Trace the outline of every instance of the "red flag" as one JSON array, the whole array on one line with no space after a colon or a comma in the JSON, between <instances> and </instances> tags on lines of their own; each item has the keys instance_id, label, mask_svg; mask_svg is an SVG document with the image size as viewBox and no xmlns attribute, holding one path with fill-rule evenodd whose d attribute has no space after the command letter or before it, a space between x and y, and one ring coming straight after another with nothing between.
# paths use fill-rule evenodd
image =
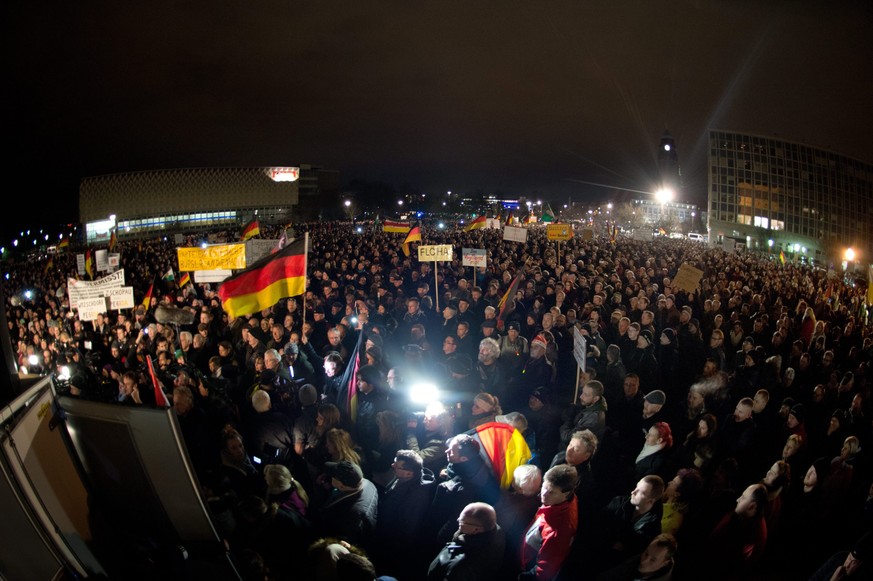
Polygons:
<instances>
[{"instance_id":1,"label":"red flag","mask_svg":"<svg viewBox=\"0 0 873 581\"><path fill-rule=\"evenodd\" d=\"M506 315L510 304L512 304L513 299L523 275L523 272L520 270L512 282L509 288L500 300L497 307L498 310L497 323L498 330L503 330Z\"/></svg>"},{"instance_id":2,"label":"red flag","mask_svg":"<svg viewBox=\"0 0 873 581\"><path fill-rule=\"evenodd\" d=\"M342 390L338 399L339 406L342 412L346 414L352 423L356 423L357 406L358 402L357 385L358 374L360 367L360 355L364 332L359 330L355 348L351 354L343 376L341 387Z\"/></svg>"},{"instance_id":3,"label":"red flag","mask_svg":"<svg viewBox=\"0 0 873 581\"><path fill-rule=\"evenodd\" d=\"M146 355L146 360L149 373L153 386L156 403L157 406L167 408L171 406L156 376L156 375L152 360L150 355Z\"/></svg>"}]
</instances>

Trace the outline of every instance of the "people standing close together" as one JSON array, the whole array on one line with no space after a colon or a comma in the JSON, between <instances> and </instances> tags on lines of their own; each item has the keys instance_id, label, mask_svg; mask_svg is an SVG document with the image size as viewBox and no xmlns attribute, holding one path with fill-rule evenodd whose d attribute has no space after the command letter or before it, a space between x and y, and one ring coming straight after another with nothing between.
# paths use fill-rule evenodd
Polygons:
<instances>
[{"instance_id":1,"label":"people standing close together","mask_svg":"<svg viewBox=\"0 0 873 581\"><path fill-rule=\"evenodd\" d=\"M117 405L156 405L145 358L158 362L157 381L174 407L198 477L232 506L223 529L231 555L240 564L256 554L266 579L332 577L351 568L398 579L741 579L753 574L789 579L827 574L854 577L873 565L864 535L873 525L873 414L871 392L873 338L860 291L803 265L784 264L694 243L572 238L555 256L541 230L531 229L525 244L507 243L493 231L429 233L457 246L477 244L489 249L489 264L470 281L461 264L441 264L438 272L399 251L399 240L381 232L359 237L348 224L306 224L311 239L307 292L240 319L226 316L213 286L159 287L154 302L193 311L196 321L177 329L155 321L152 309L82 322L54 292L75 264L56 260L57 272L23 264L12 280L46 290L31 304L5 306L20 359L47 349L57 364L71 364L70 394ZM520 431L531 457L516 478L502 478L485 427L502 421ZM150 252L131 252L122 240L122 262L137 288L145 285L136 273L166 271L175 257L173 245L156 239L145 243ZM694 290L675 284L678 268L690 262L705 273ZM411 396L424 382L437 386L436 396L421 405ZM295 542L298 568L281 549L283 539ZM585 368L576 367L580 336L585 342Z\"/></svg>"}]
</instances>

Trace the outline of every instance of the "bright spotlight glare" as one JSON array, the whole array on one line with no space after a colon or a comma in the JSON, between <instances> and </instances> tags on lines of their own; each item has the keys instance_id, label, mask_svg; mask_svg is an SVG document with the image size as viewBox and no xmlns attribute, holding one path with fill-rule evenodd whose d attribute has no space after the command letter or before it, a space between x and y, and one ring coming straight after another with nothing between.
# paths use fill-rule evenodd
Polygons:
<instances>
[{"instance_id":1,"label":"bright spotlight glare","mask_svg":"<svg viewBox=\"0 0 873 581\"><path fill-rule=\"evenodd\" d=\"M32 355L28 356L28 363L32 366L37 366L39 363L39 359L37 355Z\"/></svg>"},{"instance_id":2,"label":"bright spotlight glare","mask_svg":"<svg viewBox=\"0 0 873 581\"><path fill-rule=\"evenodd\" d=\"M67 366L62 366L59 371L58 378L61 380L69 380L70 378L70 368Z\"/></svg>"},{"instance_id":3,"label":"bright spotlight glare","mask_svg":"<svg viewBox=\"0 0 873 581\"><path fill-rule=\"evenodd\" d=\"M439 222L438 224L438 228L440 229L444 229L445 227L444 223L443 222Z\"/></svg>"},{"instance_id":4,"label":"bright spotlight glare","mask_svg":"<svg viewBox=\"0 0 873 581\"><path fill-rule=\"evenodd\" d=\"M434 384L428 383L418 383L412 385L410 388L409 397L412 402L418 404L426 404L436 399L438 394L438 389Z\"/></svg>"}]
</instances>

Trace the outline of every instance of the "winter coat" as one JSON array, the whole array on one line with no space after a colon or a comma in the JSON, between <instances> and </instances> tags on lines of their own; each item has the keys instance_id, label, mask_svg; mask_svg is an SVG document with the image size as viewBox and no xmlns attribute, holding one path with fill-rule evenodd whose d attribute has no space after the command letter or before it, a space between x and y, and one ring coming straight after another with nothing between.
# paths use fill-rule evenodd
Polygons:
<instances>
[{"instance_id":1,"label":"winter coat","mask_svg":"<svg viewBox=\"0 0 873 581\"><path fill-rule=\"evenodd\" d=\"M522 553L522 562L523 572L518 579L534 579L538 581L550 580L555 578L569 552L578 527L578 514L577 499L574 493L570 501L550 506L540 506L523 540Z\"/></svg>"}]
</instances>

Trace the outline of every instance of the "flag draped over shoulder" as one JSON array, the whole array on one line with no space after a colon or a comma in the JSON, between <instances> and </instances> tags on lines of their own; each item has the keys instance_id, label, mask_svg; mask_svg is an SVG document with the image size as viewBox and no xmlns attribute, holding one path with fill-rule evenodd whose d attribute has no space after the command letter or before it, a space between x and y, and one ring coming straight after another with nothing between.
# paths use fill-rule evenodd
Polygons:
<instances>
[{"instance_id":1,"label":"flag draped over shoulder","mask_svg":"<svg viewBox=\"0 0 873 581\"><path fill-rule=\"evenodd\" d=\"M358 374L360 367L360 354L364 335L363 331L358 331L358 336L355 347L350 355L349 360L344 371L341 383L341 390L338 399L338 406L343 414L347 416L352 423L356 423L357 407L358 403L357 384Z\"/></svg>"},{"instance_id":2,"label":"flag draped over shoulder","mask_svg":"<svg viewBox=\"0 0 873 581\"><path fill-rule=\"evenodd\" d=\"M233 318L255 313L268 308L284 298L301 295L305 292L307 267L308 234L302 239L294 242L275 253L268 254L254 264L225 280L219 288L218 292L224 310Z\"/></svg>"},{"instance_id":3,"label":"flag draped over shoulder","mask_svg":"<svg viewBox=\"0 0 873 581\"><path fill-rule=\"evenodd\" d=\"M505 294L501 298L497 306L498 315L497 318L497 324L498 330L503 330L506 317L508 314L509 305L511 305L513 301L513 297L517 290L523 275L522 271L519 270Z\"/></svg>"},{"instance_id":4,"label":"flag draped over shoulder","mask_svg":"<svg viewBox=\"0 0 873 581\"><path fill-rule=\"evenodd\" d=\"M402 244L402 249L405 255L406 256L410 256L410 249L409 245L413 242L421 242L421 231L419 226L414 226L409 232L404 240Z\"/></svg>"},{"instance_id":5,"label":"flag draped over shoulder","mask_svg":"<svg viewBox=\"0 0 873 581\"><path fill-rule=\"evenodd\" d=\"M260 234L259 224L258 220L253 220L244 227L242 235L242 241L245 241L251 238Z\"/></svg>"},{"instance_id":6,"label":"flag draped over shoulder","mask_svg":"<svg viewBox=\"0 0 873 581\"><path fill-rule=\"evenodd\" d=\"M182 288L186 285L190 283L190 275L188 272L184 272L180 278L179 285L180 288Z\"/></svg>"},{"instance_id":7,"label":"flag draped over shoulder","mask_svg":"<svg viewBox=\"0 0 873 581\"><path fill-rule=\"evenodd\" d=\"M502 489L507 490L512 482L515 468L528 462L532 457L532 453L522 434L511 425L500 422L487 422L468 432L480 444L480 454L491 467Z\"/></svg>"},{"instance_id":8,"label":"flag draped over shoulder","mask_svg":"<svg viewBox=\"0 0 873 581\"><path fill-rule=\"evenodd\" d=\"M487 220L484 214L471 221L465 228L464 231L471 231L476 229L483 228L487 224Z\"/></svg>"},{"instance_id":9,"label":"flag draped over shoulder","mask_svg":"<svg viewBox=\"0 0 873 581\"><path fill-rule=\"evenodd\" d=\"M385 219L383 223L383 232L398 233L408 233L411 228L409 224L404 222L389 220Z\"/></svg>"}]
</instances>

